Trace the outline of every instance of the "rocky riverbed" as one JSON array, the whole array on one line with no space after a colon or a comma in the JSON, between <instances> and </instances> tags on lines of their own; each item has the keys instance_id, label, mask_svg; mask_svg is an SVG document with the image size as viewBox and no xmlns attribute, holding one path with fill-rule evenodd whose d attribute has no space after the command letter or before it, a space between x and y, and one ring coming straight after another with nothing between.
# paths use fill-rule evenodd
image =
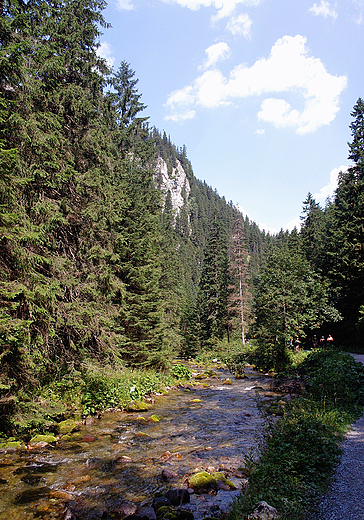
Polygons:
<instances>
[{"instance_id":1,"label":"rocky riverbed","mask_svg":"<svg viewBox=\"0 0 364 520\"><path fill-rule=\"evenodd\" d=\"M189 497L179 504L171 501L172 508L166 518L173 519L171 515L178 505L191 516L177 520L198 520L206 517L219 516L228 509L247 483L247 468L258 454L266 417L261 408L277 397L270 389L271 379L247 367L245 379L236 379L223 367L217 365L213 372L204 373L202 367L192 366L196 379L189 384L170 390L168 395L155 396L145 411L110 411L97 418L89 418L74 431L65 433L49 444L33 442L22 450L9 449L0 454L0 520L17 520L50 519L71 520L122 519L129 515L154 519L151 506L157 497L164 496L169 492L183 492ZM216 474L214 483L200 490L191 485L191 478L198 473Z\"/></svg>"}]
</instances>

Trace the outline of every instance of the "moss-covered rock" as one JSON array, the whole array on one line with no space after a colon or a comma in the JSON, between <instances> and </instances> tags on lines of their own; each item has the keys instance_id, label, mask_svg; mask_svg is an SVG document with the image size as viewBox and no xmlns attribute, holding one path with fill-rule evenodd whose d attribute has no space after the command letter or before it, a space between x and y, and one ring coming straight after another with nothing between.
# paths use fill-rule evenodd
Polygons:
<instances>
[{"instance_id":1,"label":"moss-covered rock","mask_svg":"<svg viewBox=\"0 0 364 520\"><path fill-rule=\"evenodd\" d=\"M18 441L13 440L9 441L0 443L0 449L4 450L11 449L16 449L14 450L20 449L24 449L26 448L23 442L22 441Z\"/></svg>"},{"instance_id":2,"label":"moss-covered rock","mask_svg":"<svg viewBox=\"0 0 364 520\"><path fill-rule=\"evenodd\" d=\"M137 412L148 411L149 409L149 404L142 401L137 400L133 400L127 405L126 410L128 412Z\"/></svg>"},{"instance_id":3,"label":"moss-covered rock","mask_svg":"<svg viewBox=\"0 0 364 520\"><path fill-rule=\"evenodd\" d=\"M83 435L83 434L79 432L75 432L71 434L70 435L70 440L73 441L82 441Z\"/></svg>"},{"instance_id":4,"label":"moss-covered rock","mask_svg":"<svg viewBox=\"0 0 364 520\"><path fill-rule=\"evenodd\" d=\"M207 492L212 489L216 489L217 485L216 478L212 475L205 471L203 471L195 474L190 477L189 482L189 486L197 493L203 493Z\"/></svg>"},{"instance_id":5,"label":"moss-covered rock","mask_svg":"<svg viewBox=\"0 0 364 520\"><path fill-rule=\"evenodd\" d=\"M40 434L35 436L30 440L29 445L40 443L43 442L49 444L51 444L57 442L57 438L53 435L50 434L46 435L42 435Z\"/></svg>"},{"instance_id":6,"label":"moss-covered rock","mask_svg":"<svg viewBox=\"0 0 364 520\"><path fill-rule=\"evenodd\" d=\"M63 421L62 421L56 425L56 428L58 432L62 435L68 434L75 430L79 427L78 423L73 419L68 419Z\"/></svg>"},{"instance_id":7,"label":"moss-covered rock","mask_svg":"<svg viewBox=\"0 0 364 520\"><path fill-rule=\"evenodd\" d=\"M235 485L230 481L226 478L223 472L217 472L210 474L206 471L202 471L195 474L189 480L189 486L197 493L206 493L212 490L216 490L222 488L228 490L232 490L236 489Z\"/></svg>"},{"instance_id":8,"label":"moss-covered rock","mask_svg":"<svg viewBox=\"0 0 364 520\"><path fill-rule=\"evenodd\" d=\"M166 515L171 515L176 514L176 513L175 509L171 506L161 506L157 511L157 519L160 520L165 519L166 517Z\"/></svg>"},{"instance_id":9,"label":"moss-covered rock","mask_svg":"<svg viewBox=\"0 0 364 520\"><path fill-rule=\"evenodd\" d=\"M211 475L216 479L216 482L219 482L218 481L227 486L231 489L235 491L236 487L231 481L226 478L223 472L216 472Z\"/></svg>"}]
</instances>

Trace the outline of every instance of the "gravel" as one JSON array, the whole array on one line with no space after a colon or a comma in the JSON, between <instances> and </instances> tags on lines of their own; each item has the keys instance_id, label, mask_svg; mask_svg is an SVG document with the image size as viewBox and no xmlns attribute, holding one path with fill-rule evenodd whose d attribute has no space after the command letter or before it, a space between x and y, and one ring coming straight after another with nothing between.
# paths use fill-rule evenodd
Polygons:
<instances>
[{"instance_id":1,"label":"gravel","mask_svg":"<svg viewBox=\"0 0 364 520\"><path fill-rule=\"evenodd\" d=\"M338 466L334 476L334 480L331 485L327 494L322 498L322 502L319 506L319 515L317 520L364 520L364 414L357 422L353 424L342 445L343 450L343 454L340 465ZM355 360L364 363L364 355L352 354Z\"/></svg>"}]
</instances>

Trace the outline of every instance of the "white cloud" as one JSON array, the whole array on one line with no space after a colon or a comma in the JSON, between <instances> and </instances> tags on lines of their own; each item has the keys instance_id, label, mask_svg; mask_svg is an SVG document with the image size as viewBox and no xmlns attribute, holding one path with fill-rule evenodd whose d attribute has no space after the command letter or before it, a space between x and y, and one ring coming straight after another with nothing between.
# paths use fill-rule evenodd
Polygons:
<instances>
[{"instance_id":1,"label":"white cloud","mask_svg":"<svg viewBox=\"0 0 364 520\"><path fill-rule=\"evenodd\" d=\"M334 168L330 173L329 181L319 192L312 194L313 198L319 203L324 203L327 198L332 196L337 187L338 180L338 176L340 172L344 172L348 170L348 165L343 165L338 168Z\"/></svg>"},{"instance_id":2,"label":"white cloud","mask_svg":"<svg viewBox=\"0 0 364 520\"><path fill-rule=\"evenodd\" d=\"M336 19L338 15L334 8L330 6L329 2L326 0L321 0L321 3L318 5L315 3L308 12L312 12L315 16L319 16L320 15L325 17L323 18L331 17L335 20Z\"/></svg>"},{"instance_id":3,"label":"white cloud","mask_svg":"<svg viewBox=\"0 0 364 520\"><path fill-rule=\"evenodd\" d=\"M265 129L258 129L253 133L259 135L264 135L265 133Z\"/></svg>"},{"instance_id":4,"label":"white cloud","mask_svg":"<svg viewBox=\"0 0 364 520\"><path fill-rule=\"evenodd\" d=\"M250 68L245 64L238 65L230 73L229 77L224 77L220 70L206 71L190 85L174 92L167 99L166 106L175 118L181 110L185 113L186 105L190 108L199 106L213 108L229 104L234 100L255 96L271 95L263 100L258 115L259 119L273 124L277 127L294 127L299 134L304 134L315 131L323 125L329 124L335 117L338 110L339 97L346 86L347 80L346 76L333 76L328 73L320 59L308 56L305 37L298 35L294 37L285 36L277 41L271 50L270 57L257 60ZM284 99L274 98L271 94L283 94L290 92L301 94L304 100L304 107L299 110L293 107Z\"/></svg>"},{"instance_id":5,"label":"white cloud","mask_svg":"<svg viewBox=\"0 0 364 520\"><path fill-rule=\"evenodd\" d=\"M196 115L196 113L194 110L190 110L183 113L167 116L166 115L165 120L169 120L177 122L180 121L184 121L189 119L193 119Z\"/></svg>"},{"instance_id":6,"label":"white cloud","mask_svg":"<svg viewBox=\"0 0 364 520\"><path fill-rule=\"evenodd\" d=\"M211 46L206 49L207 58L204 62L203 66L199 68L205 69L213 66L220 61L223 61L229 58L231 54L231 51L228 45L224 42L220 42Z\"/></svg>"},{"instance_id":7,"label":"white cloud","mask_svg":"<svg viewBox=\"0 0 364 520\"><path fill-rule=\"evenodd\" d=\"M301 220L299 216L297 217L289 222L288 222L284 228L284 230L288 230L291 231L295 228L298 230L300 230L301 226Z\"/></svg>"},{"instance_id":8,"label":"white cloud","mask_svg":"<svg viewBox=\"0 0 364 520\"><path fill-rule=\"evenodd\" d=\"M248 14L241 14L236 17L232 17L229 21L226 27L234 36L242 35L246 38L249 38L252 24L252 20L250 18Z\"/></svg>"},{"instance_id":9,"label":"white cloud","mask_svg":"<svg viewBox=\"0 0 364 520\"><path fill-rule=\"evenodd\" d=\"M174 3L192 10L197 10L203 7L213 7L217 9L217 13L212 16L212 21L215 22L219 20L232 14L235 9L237 5L241 4L250 5L254 6L259 4L261 0L163 0L164 2L169 3Z\"/></svg>"},{"instance_id":10,"label":"white cloud","mask_svg":"<svg viewBox=\"0 0 364 520\"><path fill-rule=\"evenodd\" d=\"M132 0L116 0L116 5L119 10L131 10L135 9L135 7L132 2Z\"/></svg>"},{"instance_id":11,"label":"white cloud","mask_svg":"<svg viewBox=\"0 0 364 520\"><path fill-rule=\"evenodd\" d=\"M112 49L109 44L106 41L101 43L99 48L97 50L97 55L106 60L110 68L111 67L112 67L114 63L115 59L112 55Z\"/></svg>"},{"instance_id":12,"label":"white cloud","mask_svg":"<svg viewBox=\"0 0 364 520\"><path fill-rule=\"evenodd\" d=\"M359 11L359 15L355 22L359 25L360 25L363 23L364 15L363 17L364 9L364 0L353 0L354 5L355 5L358 7Z\"/></svg>"}]
</instances>

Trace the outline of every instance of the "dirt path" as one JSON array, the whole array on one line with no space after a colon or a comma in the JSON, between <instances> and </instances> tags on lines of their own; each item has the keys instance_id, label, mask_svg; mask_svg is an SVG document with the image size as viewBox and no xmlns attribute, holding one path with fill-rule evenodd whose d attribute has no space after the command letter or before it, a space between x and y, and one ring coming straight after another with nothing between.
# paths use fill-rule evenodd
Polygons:
<instances>
[{"instance_id":1,"label":"dirt path","mask_svg":"<svg viewBox=\"0 0 364 520\"><path fill-rule=\"evenodd\" d=\"M335 476L335 480L332 484L328 493L324 496L319 508L319 515L318 520L364 520L364 414L353 426L342 445L343 449L343 454L341 462L336 471ZM364 355L352 354L355 360L364 364Z\"/></svg>"}]
</instances>

